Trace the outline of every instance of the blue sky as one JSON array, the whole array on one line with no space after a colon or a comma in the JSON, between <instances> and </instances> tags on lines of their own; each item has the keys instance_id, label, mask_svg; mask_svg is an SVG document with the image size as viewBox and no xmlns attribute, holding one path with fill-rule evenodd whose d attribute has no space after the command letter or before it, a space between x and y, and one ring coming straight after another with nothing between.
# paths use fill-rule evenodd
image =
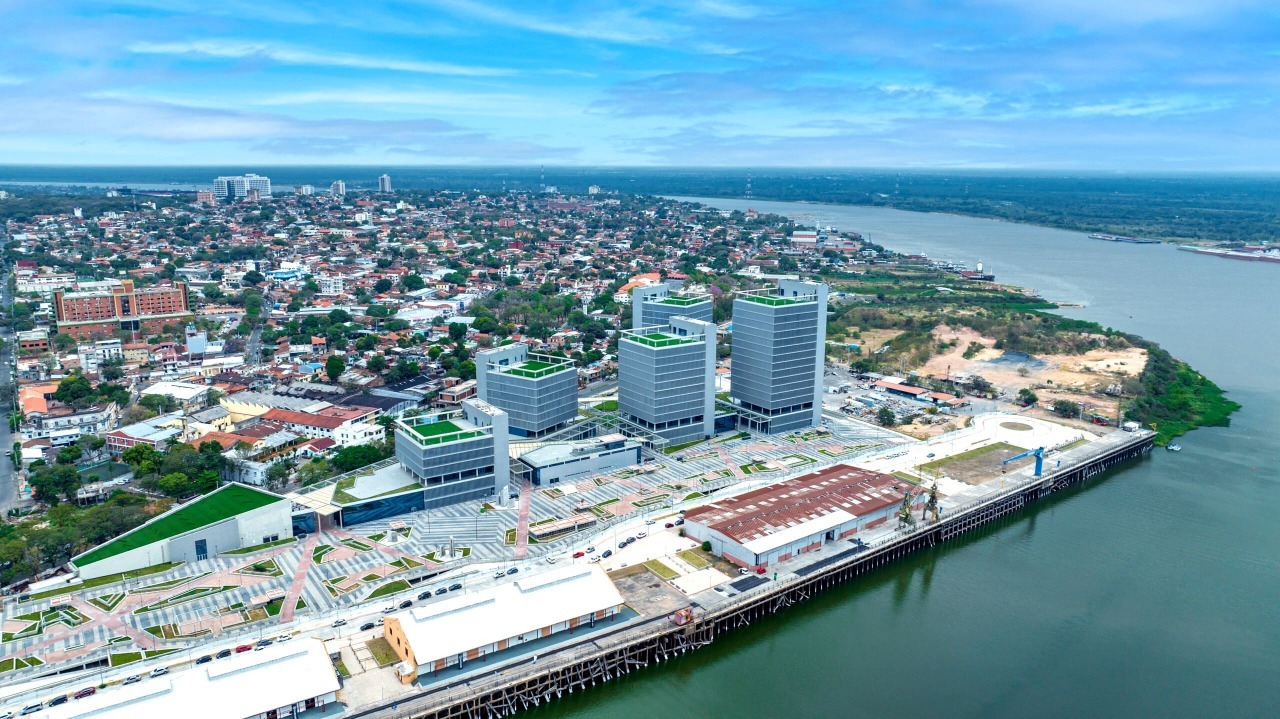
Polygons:
<instances>
[{"instance_id":1,"label":"blue sky","mask_svg":"<svg viewBox=\"0 0 1280 719\"><path fill-rule=\"evenodd\" d=\"M0 1L0 162L86 164L484 164L777 166L1276 171L1280 164L1280 4L1272 0L886 0L768 3L721 0L570 1L412 0L342 3L283 0L136 0L125 2Z\"/></svg>"}]
</instances>

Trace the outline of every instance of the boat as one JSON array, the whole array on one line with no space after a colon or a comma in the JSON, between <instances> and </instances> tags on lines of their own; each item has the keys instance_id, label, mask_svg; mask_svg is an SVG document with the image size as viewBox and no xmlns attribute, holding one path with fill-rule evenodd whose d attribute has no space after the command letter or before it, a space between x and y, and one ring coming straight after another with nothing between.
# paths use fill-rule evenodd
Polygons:
<instances>
[{"instance_id":1,"label":"boat","mask_svg":"<svg viewBox=\"0 0 1280 719\"><path fill-rule=\"evenodd\" d=\"M1181 451L1182 447L1178 444L1170 444L1166 446L1167 451L1177 452Z\"/></svg>"},{"instance_id":2,"label":"boat","mask_svg":"<svg viewBox=\"0 0 1280 719\"><path fill-rule=\"evenodd\" d=\"M1180 246L1179 249L1197 254L1209 255L1229 259L1280 263L1280 251L1269 250L1263 251L1247 251L1223 249L1205 248L1193 246Z\"/></svg>"},{"instance_id":3,"label":"boat","mask_svg":"<svg viewBox=\"0 0 1280 719\"><path fill-rule=\"evenodd\" d=\"M1158 240L1128 236L1121 236L1099 233L1089 234L1089 238L1107 241L1135 244L1159 244Z\"/></svg>"}]
</instances>

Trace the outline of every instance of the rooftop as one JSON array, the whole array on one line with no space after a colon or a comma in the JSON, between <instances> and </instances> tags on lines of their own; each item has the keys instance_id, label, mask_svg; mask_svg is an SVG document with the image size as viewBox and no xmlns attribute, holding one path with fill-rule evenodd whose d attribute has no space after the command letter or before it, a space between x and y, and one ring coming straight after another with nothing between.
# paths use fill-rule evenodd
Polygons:
<instances>
[{"instance_id":1,"label":"rooftop","mask_svg":"<svg viewBox=\"0 0 1280 719\"><path fill-rule=\"evenodd\" d=\"M74 558L71 562L81 567L163 540L278 502L287 500L277 495L240 484L228 484L220 489L159 516L129 532Z\"/></svg>"},{"instance_id":2,"label":"rooftop","mask_svg":"<svg viewBox=\"0 0 1280 719\"><path fill-rule=\"evenodd\" d=\"M601 567L590 565L555 568L483 591L449 598L392 615L391 619L399 622L417 661L422 665L601 610L621 606L625 601Z\"/></svg>"},{"instance_id":3,"label":"rooftop","mask_svg":"<svg viewBox=\"0 0 1280 719\"><path fill-rule=\"evenodd\" d=\"M416 424L406 424L405 426L412 431L411 436L415 435L415 439L420 444L426 446L483 436L485 432L471 427L470 423L447 420L438 420Z\"/></svg>"},{"instance_id":4,"label":"rooftop","mask_svg":"<svg viewBox=\"0 0 1280 719\"><path fill-rule=\"evenodd\" d=\"M659 303L677 306L689 306L710 301L710 295L704 295L688 296L668 295L655 301Z\"/></svg>"},{"instance_id":5,"label":"rooftop","mask_svg":"<svg viewBox=\"0 0 1280 719\"><path fill-rule=\"evenodd\" d=\"M528 360L517 364L504 367L494 367L497 371L526 378L539 378L563 371L573 369L572 365L568 362L560 363L554 363L537 360Z\"/></svg>"},{"instance_id":6,"label":"rooftop","mask_svg":"<svg viewBox=\"0 0 1280 719\"><path fill-rule=\"evenodd\" d=\"M773 306L783 306L812 302L816 299L812 296L802 296L788 297L775 295L743 294L739 294L738 298L746 301Z\"/></svg>"},{"instance_id":7,"label":"rooftop","mask_svg":"<svg viewBox=\"0 0 1280 719\"><path fill-rule=\"evenodd\" d=\"M657 348L694 343L699 341L703 338L697 337L681 337L658 332L651 332L643 334L624 334L625 338L644 345Z\"/></svg>"}]
</instances>

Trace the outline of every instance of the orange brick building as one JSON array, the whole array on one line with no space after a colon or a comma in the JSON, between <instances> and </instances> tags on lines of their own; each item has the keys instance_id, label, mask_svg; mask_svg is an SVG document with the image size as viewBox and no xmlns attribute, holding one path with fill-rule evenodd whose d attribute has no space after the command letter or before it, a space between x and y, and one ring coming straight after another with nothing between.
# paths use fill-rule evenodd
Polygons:
<instances>
[{"instance_id":1,"label":"orange brick building","mask_svg":"<svg viewBox=\"0 0 1280 719\"><path fill-rule=\"evenodd\" d=\"M123 280L120 287L114 287L108 292L83 292L75 293L60 291L54 292L54 302L58 331L79 339L86 339L109 336L118 331L148 334L160 333L165 324L181 324L192 320L186 282L178 282L168 286L135 289L133 280Z\"/></svg>"}]
</instances>

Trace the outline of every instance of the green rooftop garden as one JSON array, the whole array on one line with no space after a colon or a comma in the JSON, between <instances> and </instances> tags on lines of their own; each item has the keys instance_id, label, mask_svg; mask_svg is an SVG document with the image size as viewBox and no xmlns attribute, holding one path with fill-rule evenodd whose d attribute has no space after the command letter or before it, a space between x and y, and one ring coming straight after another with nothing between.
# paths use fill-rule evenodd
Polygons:
<instances>
[{"instance_id":1,"label":"green rooftop garden","mask_svg":"<svg viewBox=\"0 0 1280 719\"><path fill-rule=\"evenodd\" d=\"M738 295L743 300L771 306L782 306L810 302L814 299L812 296L805 296L791 297L764 295Z\"/></svg>"},{"instance_id":2,"label":"green rooftop garden","mask_svg":"<svg viewBox=\"0 0 1280 719\"><path fill-rule=\"evenodd\" d=\"M668 296L659 300L660 303L677 306L689 306L710 300L708 296L687 297L675 296Z\"/></svg>"},{"instance_id":3,"label":"green rooftop garden","mask_svg":"<svg viewBox=\"0 0 1280 719\"><path fill-rule=\"evenodd\" d=\"M415 438L421 444L429 446L435 444L454 441L482 436L484 432L477 430L464 430L454 423L446 420L438 420L436 421L412 425L411 429L419 436Z\"/></svg>"},{"instance_id":4,"label":"green rooftop garden","mask_svg":"<svg viewBox=\"0 0 1280 719\"><path fill-rule=\"evenodd\" d=\"M105 543L72 560L80 568L162 540L168 539L205 526L281 501L282 497L239 484L229 484L221 489L150 521L133 531Z\"/></svg>"},{"instance_id":5,"label":"green rooftop garden","mask_svg":"<svg viewBox=\"0 0 1280 719\"><path fill-rule=\"evenodd\" d=\"M652 347L664 347L690 343L695 341L693 338L679 337L656 332L643 335L630 335L626 337L631 340Z\"/></svg>"},{"instance_id":6,"label":"green rooftop garden","mask_svg":"<svg viewBox=\"0 0 1280 719\"><path fill-rule=\"evenodd\" d=\"M519 364L498 369L502 372L526 378L538 378L572 368L570 363L551 363L535 360L529 360Z\"/></svg>"}]
</instances>

